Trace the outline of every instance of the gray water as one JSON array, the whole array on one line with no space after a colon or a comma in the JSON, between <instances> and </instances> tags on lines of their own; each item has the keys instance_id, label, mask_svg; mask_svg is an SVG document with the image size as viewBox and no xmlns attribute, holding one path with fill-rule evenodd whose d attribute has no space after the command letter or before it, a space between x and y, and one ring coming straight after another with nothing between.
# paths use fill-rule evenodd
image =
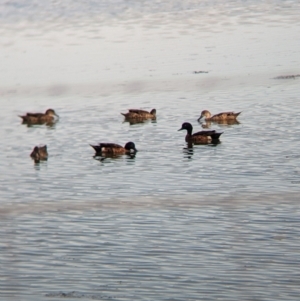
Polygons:
<instances>
[{"instance_id":1,"label":"gray water","mask_svg":"<svg viewBox=\"0 0 300 301\"><path fill-rule=\"evenodd\" d=\"M2 141L0 148L0 244L0 300L112 300L298 300L300 275L299 262L299 213L298 194L300 182L299 156L299 107L300 77L283 77L300 74L299 7L298 1L200 1L169 1L152 3L145 1L66 1L62 2L17 1L1 3L0 56L0 91L1 103L0 134ZM225 125L212 123L209 127L223 132L219 145L198 145L189 150L184 141L185 133L177 131L185 121L191 122L196 132L204 126L196 120L204 108L216 113L229 110L240 111L239 124ZM111 141L122 145L133 140L139 151L134 158L126 156L98 160L89 144ZM40 125L28 127L17 116L29 111L42 112L51 107L61 116L53 126ZM157 120L134 125L124 122L121 113L130 108L157 109ZM34 146L47 143L49 155L48 161L34 163L29 156Z\"/></svg>"}]
</instances>

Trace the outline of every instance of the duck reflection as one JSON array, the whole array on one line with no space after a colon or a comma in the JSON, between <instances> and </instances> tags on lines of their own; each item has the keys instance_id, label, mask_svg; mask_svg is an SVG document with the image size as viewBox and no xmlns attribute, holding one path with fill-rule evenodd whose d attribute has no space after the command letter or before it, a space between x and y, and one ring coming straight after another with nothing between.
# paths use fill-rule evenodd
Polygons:
<instances>
[{"instance_id":1,"label":"duck reflection","mask_svg":"<svg viewBox=\"0 0 300 301\"><path fill-rule=\"evenodd\" d=\"M135 162L136 154L128 154L127 153L126 158L127 163L131 163Z\"/></svg>"},{"instance_id":2,"label":"duck reflection","mask_svg":"<svg viewBox=\"0 0 300 301\"><path fill-rule=\"evenodd\" d=\"M35 170L40 171L43 166L47 166L47 160L40 161L36 160L34 160L34 165L33 165Z\"/></svg>"},{"instance_id":3,"label":"duck reflection","mask_svg":"<svg viewBox=\"0 0 300 301\"><path fill-rule=\"evenodd\" d=\"M155 119L129 119L125 118L123 122L124 123L129 123L129 125L142 124L151 123L155 124L153 123L157 123L157 120Z\"/></svg>"},{"instance_id":4,"label":"duck reflection","mask_svg":"<svg viewBox=\"0 0 300 301\"><path fill-rule=\"evenodd\" d=\"M187 143L187 147L183 148L184 158L191 159L192 159L194 153L193 144L194 143Z\"/></svg>"},{"instance_id":5,"label":"duck reflection","mask_svg":"<svg viewBox=\"0 0 300 301\"><path fill-rule=\"evenodd\" d=\"M221 142L220 140L214 140L209 143L210 144L198 142L189 142L187 143L185 148L183 148L184 158L192 159L192 158L194 154L194 145L205 145L211 147L215 147L222 143Z\"/></svg>"},{"instance_id":6,"label":"duck reflection","mask_svg":"<svg viewBox=\"0 0 300 301\"><path fill-rule=\"evenodd\" d=\"M117 160L125 157L127 161L127 162L131 162L135 161L136 155L135 153L131 153L133 154L128 154L124 155L120 154L121 155L104 154L101 154L101 156L97 155L94 155L93 158L94 159L100 162L111 162L113 160Z\"/></svg>"},{"instance_id":7,"label":"duck reflection","mask_svg":"<svg viewBox=\"0 0 300 301\"><path fill-rule=\"evenodd\" d=\"M23 120L22 124L26 125L28 128L32 128L42 126L47 126L47 128L51 129L55 129L55 127L57 123L57 121L51 122L53 121L49 122L44 122L36 123L32 123L24 122Z\"/></svg>"},{"instance_id":8,"label":"duck reflection","mask_svg":"<svg viewBox=\"0 0 300 301\"><path fill-rule=\"evenodd\" d=\"M216 121L207 121L205 122L197 121L201 124L202 128L207 129L209 129L210 128L212 124L225 125L223 126L238 125L241 123L237 120L218 120Z\"/></svg>"}]
</instances>

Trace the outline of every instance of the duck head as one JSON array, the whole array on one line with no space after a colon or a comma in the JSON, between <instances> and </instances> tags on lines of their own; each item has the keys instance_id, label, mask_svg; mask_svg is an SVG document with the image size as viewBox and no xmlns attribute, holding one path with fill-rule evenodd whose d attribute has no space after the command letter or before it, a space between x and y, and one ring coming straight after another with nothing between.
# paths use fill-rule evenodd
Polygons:
<instances>
[{"instance_id":1,"label":"duck head","mask_svg":"<svg viewBox=\"0 0 300 301\"><path fill-rule=\"evenodd\" d=\"M132 142L127 142L124 148L130 152L131 153L135 153L139 150L137 150L134 143Z\"/></svg>"},{"instance_id":2,"label":"duck head","mask_svg":"<svg viewBox=\"0 0 300 301\"><path fill-rule=\"evenodd\" d=\"M182 124L182 127L177 131L186 130L187 130L188 134L190 134L191 136L193 128L191 124L187 122L186 122Z\"/></svg>"},{"instance_id":3,"label":"duck head","mask_svg":"<svg viewBox=\"0 0 300 301\"><path fill-rule=\"evenodd\" d=\"M150 112L150 114L151 114L155 116L156 116L156 109L152 109Z\"/></svg>"},{"instance_id":4,"label":"duck head","mask_svg":"<svg viewBox=\"0 0 300 301\"><path fill-rule=\"evenodd\" d=\"M49 116L54 116L59 117L55 112L53 109L49 109L44 113Z\"/></svg>"},{"instance_id":5,"label":"duck head","mask_svg":"<svg viewBox=\"0 0 300 301\"><path fill-rule=\"evenodd\" d=\"M205 117L206 118L210 118L211 117L211 113L207 110L203 110L201 113L200 117L198 118L198 122L201 118Z\"/></svg>"}]
</instances>

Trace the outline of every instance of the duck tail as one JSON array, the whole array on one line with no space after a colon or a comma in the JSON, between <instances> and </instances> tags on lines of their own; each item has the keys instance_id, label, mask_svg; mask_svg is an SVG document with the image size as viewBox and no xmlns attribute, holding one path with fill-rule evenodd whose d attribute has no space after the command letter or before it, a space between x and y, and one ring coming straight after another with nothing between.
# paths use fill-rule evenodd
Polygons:
<instances>
[{"instance_id":1,"label":"duck tail","mask_svg":"<svg viewBox=\"0 0 300 301\"><path fill-rule=\"evenodd\" d=\"M236 113L235 114L236 117L240 115L242 112L241 110L240 112Z\"/></svg>"},{"instance_id":2,"label":"duck tail","mask_svg":"<svg viewBox=\"0 0 300 301\"><path fill-rule=\"evenodd\" d=\"M26 120L26 116L24 116L18 115L18 117L22 118L23 122L24 121Z\"/></svg>"},{"instance_id":3,"label":"duck tail","mask_svg":"<svg viewBox=\"0 0 300 301\"><path fill-rule=\"evenodd\" d=\"M121 113L121 116L122 114L125 118L126 117L126 113Z\"/></svg>"},{"instance_id":4,"label":"duck tail","mask_svg":"<svg viewBox=\"0 0 300 301\"><path fill-rule=\"evenodd\" d=\"M211 136L212 139L214 140L218 140L219 138L223 133L223 132L219 133L213 133Z\"/></svg>"}]
</instances>

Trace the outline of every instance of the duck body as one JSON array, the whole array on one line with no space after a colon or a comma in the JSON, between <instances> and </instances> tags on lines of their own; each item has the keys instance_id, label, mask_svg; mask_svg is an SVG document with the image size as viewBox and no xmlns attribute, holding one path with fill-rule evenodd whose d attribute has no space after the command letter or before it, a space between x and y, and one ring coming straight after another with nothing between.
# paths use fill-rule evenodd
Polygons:
<instances>
[{"instance_id":1,"label":"duck body","mask_svg":"<svg viewBox=\"0 0 300 301\"><path fill-rule=\"evenodd\" d=\"M193 130L192 124L186 122L184 123L183 123L181 128L177 131L183 130L187 130L187 135L186 133L185 141L189 143L194 143L205 144L210 143L219 142L219 138L222 134L223 133L219 133L214 130L204 131L197 132L193 134L192 132Z\"/></svg>"},{"instance_id":2,"label":"duck body","mask_svg":"<svg viewBox=\"0 0 300 301\"><path fill-rule=\"evenodd\" d=\"M214 115L213 115L207 110L203 110L201 113L200 118L199 116L198 122L201 118L205 117L205 121L223 121L236 120L236 119L241 112L236 113L234 112L224 112Z\"/></svg>"},{"instance_id":3,"label":"duck body","mask_svg":"<svg viewBox=\"0 0 300 301\"><path fill-rule=\"evenodd\" d=\"M55 112L53 109L49 109L44 113L28 113L25 115L19 115L20 119L21 117L23 121L23 123L30 124L37 124L52 123L55 121L55 117L59 117Z\"/></svg>"},{"instance_id":4,"label":"duck body","mask_svg":"<svg viewBox=\"0 0 300 301\"><path fill-rule=\"evenodd\" d=\"M121 145L120 145L113 143L100 143L97 145L91 145L91 147L95 149L96 155L95 153L96 156L109 155L113 156L118 155L129 154L133 154L137 152L137 148L136 150L135 145L133 142L127 142L123 148Z\"/></svg>"},{"instance_id":5,"label":"duck body","mask_svg":"<svg viewBox=\"0 0 300 301\"><path fill-rule=\"evenodd\" d=\"M156 119L156 109L153 109L149 112L144 110L136 109L129 109L127 113L121 113L125 118L130 120L130 119L134 120L149 119Z\"/></svg>"},{"instance_id":6,"label":"duck body","mask_svg":"<svg viewBox=\"0 0 300 301\"><path fill-rule=\"evenodd\" d=\"M45 146L35 146L33 150L30 155L32 159L36 160L34 161L37 162L38 162L42 160L47 160L48 158L47 145L43 145Z\"/></svg>"}]
</instances>

